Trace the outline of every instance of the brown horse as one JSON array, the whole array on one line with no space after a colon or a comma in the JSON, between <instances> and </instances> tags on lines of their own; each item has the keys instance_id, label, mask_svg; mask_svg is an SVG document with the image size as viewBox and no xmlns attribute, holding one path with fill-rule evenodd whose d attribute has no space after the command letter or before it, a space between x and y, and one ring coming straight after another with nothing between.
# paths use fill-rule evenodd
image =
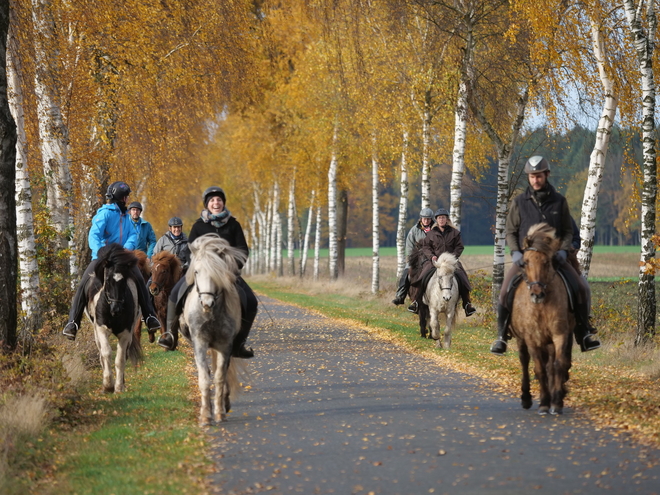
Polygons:
<instances>
[{"instance_id":1,"label":"brown horse","mask_svg":"<svg viewBox=\"0 0 660 495\"><path fill-rule=\"evenodd\" d=\"M151 276L151 267L148 259L146 253L140 250L133 250L132 253L136 256L137 260L137 265L140 272L143 278L145 285L149 280ZM142 319L138 318L134 328L134 334L138 341L140 341L141 333Z\"/></svg>"},{"instance_id":2,"label":"brown horse","mask_svg":"<svg viewBox=\"0 0 660 495\"><path fill-rule=\"evenodd\" d=\"M575 320L570 308L566 287L553 265L553 257L559 248L560 240L555 238L555 229L544 222L531 227L523 242L524 253L523 276L524 283L519 284L516 290L511 313L511 332L517 339L522 370L522 408L529 409L532 404L529 369L530 355L534 361L534 372L540 384L540 395L539 414L561 414L571 365L571 353Z\"/></svg>"},{"instance_id":3,"label":"brown horse","mask_svg":"<svg viewBox=\"0 0 660 495\"><path fill-rule=\"evenodd\" d=\"M149 290L153 297L154 307L158 318L162 325L166 322L167 314L167 302L172 289L182 276L182 269L180 261L177 256L167 251L161 251L152 257L152 277L149 286ZM152 344L155 339L154 333L149 333L149 340ZM166 330L161 325L161 335Z\"/></svg>"}]
</instances>

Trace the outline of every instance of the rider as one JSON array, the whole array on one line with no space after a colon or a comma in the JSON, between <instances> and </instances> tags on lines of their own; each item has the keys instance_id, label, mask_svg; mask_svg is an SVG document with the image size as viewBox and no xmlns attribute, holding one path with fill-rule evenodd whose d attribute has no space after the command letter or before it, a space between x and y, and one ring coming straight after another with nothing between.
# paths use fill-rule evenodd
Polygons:
<instances>
[{"instance_id":1,"label":"rider","mask_svg":"<svg viewBox=\"0 0 660 495\"><path fill-rule=\"evenodd\" d=\"M430 208L426 207L421 209L419 221L412 227L408 233L405 243L405 253L406 265L398 284L398 288L392 303L396 305L400 305L404 304L406 296L410 288L409 267L409 257L415 247L420 240L426 237L433 224L433 212Z\"/></svg>"},{"instance_id":2,"label":"rider","mask_svg":"<svg viewBox=\"0 0 660 495\"><path fill-rule=\"evenodd\" d=\"M144 209L143 208L140 202L134 201L127 207L132 221L132 224L138 236L136 246L137 249L145 253L149 259L151 259L156 243L156 237L153 228L149 222L140 217Z\"/></svg>"},{"instance_id":3,"label":"rider","mask_svg":"<svg viewBox=\"0 0 660 495\"><path fill-rule=\"evenodd\" d=\"M100 208L93 218L88 237L88 243L92 253L92 260L85 271L78 285L69 314L69 320L62 333L70 340L74 340L78 331L84 310L87 304L87 287L97 263L98 250L109 243L118 243L128 250L135 250L137 241L137 234L135 229L130 226L130 216L127 212L126 201L131 191L129 186L125 182L120 181L112 183L105 194L107 203ZM138 293L138 300L146 325L151 332L160 328L160 324L155 314L147 289L137 265L132 270Z\"/></svg>"},{"instance_id":4,"label":"rider","mask_svg":"<svg viewBox=\"0 0 660 495\"><path fill-rule=\"evenodd\" d=\"M443 208L439 208L434 214L436 222L427 234L425 238L419 241L417 252L410 258L416 258L411 263L411 284L418 287L415 301L411 307L411 311L417 313L418 303L423 293L421 286L426 274L435 266L428 261L436 261L439 256L446 252L454 255L458 260L464 249L460 232L452 226L449 217L449 212ZM476 308L472 305L470 296L471 286L466 273L460 261L457 261L455 274L458 281L458 286L466 316L471 316L476 312Z\"/></svg>"},{"instance_id":5,"label":"rider","mask_svg":"<svg viewBox=\"0 0 660 495\"><path fill-rule=\"evenodd\" d=\"M558 193L548 180L550 169L548 161L541 156L531 156L526 163L524 170L528 177L529 185L526 191L520 194L512 201L506 223L506 241L511 253L513 263L506 275L501 288L498 307L498 337L491 347L491 352L500 355L505 354L507 347L506 340L511 337L507 335L510 312L507 295L513 278L522 272L521 266L523 257L521 235L525 235L531 226L541 222L546 222L555 229L556 235L561 241L560 250L556 253L557 269L573 281L579 288L579 300L575 307L576 325L574 332L583 353L600 347L600 343L592 334L596 332L589 322L591 299L590 289L584 278L580 276L567 260L567 253L571 248L574 235L574 229L567 201L565 197Z\"/></svg>"},{"instance_id":6,"label":"rider","mask_svg":"<svg viewBox=\"0 0 660 495\"><path fill-rule=\"evenodd\" d=\"M231 245L249 255L249 249L241 226L238 222L225 207L226 201L225 193L220 187L212 186L205 190L203 194L203 200L205 207L200 217L193 225L188 239L191 244L197 237L207 234L217 234ZM238 276L236 286L241 300L242 316L241 327L233 343L232 356L242 358L250 358L254 356L253 348L246 348L245 344L253 322L256 316L258 303L255 295L242 277ZM179 317L183 309L185 298L189 288L183 277L175 286L172 291L168 303L166 330L157 343L168 350L176 349L178 338ZM242 268L241 262L238 269Z\"/></svg>"},{"instance_id":7,"label":"rider","mask_svg":"<svg viewBox=\"0 0 660 495\"><path fill-rule=\"evenodd\" d=\"M189 239L183 231L183 221L178 217L171 217L168 222L168 229L170 230L159 239L153 252L156 254L164 250L176 255L180 261L184 275L189 266L191 253L188 245Z\"/></svg>"}]
</instances>

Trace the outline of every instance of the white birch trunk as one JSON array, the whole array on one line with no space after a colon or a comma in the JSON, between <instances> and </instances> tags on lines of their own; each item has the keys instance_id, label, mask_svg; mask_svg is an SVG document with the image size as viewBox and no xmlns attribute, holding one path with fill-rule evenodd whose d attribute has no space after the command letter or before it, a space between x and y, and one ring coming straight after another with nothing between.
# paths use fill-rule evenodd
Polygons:
<instances>
[{"instance_id":1,"label":"white birch trunk","mask_svg":"<svg viewBox=\"0 0 660 495\"><path fill-rule=\"evenodd\" d=\"M270 264L269 268L271 272L278 272L278 251L280 251L280 247L278 241L278 229L281 221L279 211L279 183L275 182L273 189L272 204L271 208L272 212L270 254Z\"/></svg>"},{"instance_id":2,"label":"white birch trunk","mask_svg":"<svg viewBox=\"0 0 660 495\"><path fill-rule=\"evenodd\" d=\"M634 42L634 46L637 53L640 71L642 91L641 99L642 109L643 182L641 209L641 249L638 291L639 300L637 333L635 343L640 344L655 335L656 301L655 278L653 272L646 273L646 265L655 255L656 250L652 238L655 232L657 188L657 174L654 112L656 95L653 68L654 45L657 23L655 4L652 0L641 0L637 8L631 0L624 0L623 4L626 16ZM641 23L644 18L648 24L645 28Z\"/></svg>"},{"instance_id":3,"label":"white birch trunk","mask_svg":"<svg viewBox=\"0 0 660 495\"><path fill-rule=\"evenodd\" d=\"M278 276L283 276L283 262L282 258L283 236L283 223L280 215L278 211L276 218L276 241L275 245L276 247L275 251L276 263L276 272Z\"/></svg>"},{"instance_id":4,"label":"white birch trunk","mask_svg":"<svg viewBox=\"0 0 660 495\"><path fill-rule=\"evenodd\" d=\"M257 260L256 273L264 274L266 270L266 234L267 230L266 226L267 224L266 217L261 209L259 195L257 189L256 183L253 183L253 189L254 205L255 209L254 214L258 220L258 225L259 229L258 233L257 256Z\"/></svg>"},{"instance_id":5,"label":"white birch trunk","mask_svg":"<svg viewBox=\"0 0 660 495\"><path fill-rule=\"evenodd\" d=\"M334 130L333 141L330 164L328 174L328 220L329 230L328 234L329 240L329 276L332 281L338 279L338 249L337 226L337 214L336 195L337 183L336 185L338 161L337 163L337 156L338 126L336 125Z\"/></svg>"},{"instance_id":6,"label":"white birch trunk","mask_svg":"<svg viewBox=\"0 0 660 495\"><path fill-rule=\"evenodd\" d=\"M403 138L400 171L400 195L396 242L397 248L397 281L401 278L407 262L405 250L407 209L408 203L408 190L409 186L408 181L407 163L408 143L409 138L407 129L403 134Z\"/></svg>"},{"instance_id":7,"label":"white birch trunk","mask_svg":"<svg viewBox=\"0 0 660 495\"><path fill-rule=\"evenodd\" d=\"M301 262L300 273L301 279L304 275L306 270L306 266L308 255L309 244L310 238L311 228L313 220L314 205L315 195L315 190L312 190L311 198L309 207L308 214L307 222L305 230L303 247L301 254Z\"/></svg>"},{"instance_id":8,"label":"white birch trunk","mask_svg":"<svg viewBox=\"0 0 660 495\"><path fill-rule=\"evenodd\" d=\"M421 208L430 208L430 144L431 122L433 117L430 108L430 104L427 100L423 110L422 143L422 166L421 189ZM427 99L430 97L427 94Z\"/></svg>"},{"instance_id":9,"label":"white birch trunk","mask_svg":"<svg viewBox=\"0 0 660 495\"><path fill-rule=\"evenodd\" d=\"M55 27L50 12L52 7L49 0L32 0L32 13L36 64L35 81L35 93L37 100L37 109L38 125L47 196L47 205L50 212L52 224L58 235L57 250L68 249L68 236L73 227L70 212L70 203L72 195L72 182L68 160L68 131L62 117L56 73L54 66L55 54L48 52L54 49L53 34Z\"/></svg>"},{"instance_id":10,"label":"white birch trunk","mask_svg":"<svg viewBox=\"0 0 660 495\"><path fill-rule=\"evenodd\" d=\"M321 205L317 206L316 223L315 238L314 259L313 274L313 278L316 282L319 278L320 254L321 232L322 210Z\"/></svg>"},{"instance_id":11,"label":"white birch trunk","mask_svg":"<svg viewBox=\"0 0 660 495\"><path fill-rule=\"evenodd\" d=\"M32 197L28 166L22 86L21 87L22 70L19 57L18 42L14 34L14 28L10 22L7 44L7 87L8 103L17 128L16 158L16 174L15 178L16 190L16 223L21 293L21 306L26 322L26 336L36 329L40 322L39 301L39 292L40 284L33 221Z\"/></svg>"},{"instance_id":12,"label":"white birch trunk","mask_svg":"<svg viewBox=\"0 0 660 495\"><path fill-rule=\"evenodd\" d=\"M294 276L295 274L294 238L294 231L295 195L295 171L294 173L294 178L292 178L290 186L287 211L287 251L288 269L289 275Z\"/></svg>"},{"instance_id":13,"label":"white birch trunk","mask_svg":"<svg viewBox=\"0 0 660 495\"><path fill-rule=\"evenodd\" d=\"M379 181L378 174L378 163L375 152L372 157L372 279L371 290L372 294L377 294L379 289L379 217L378 194L378 185Z\"/></svg>"},{"instance_id":14,"label":"white birch trunk","mask_svg":"<svg viewBox=\"0 0 660 495\"><path fill-rule=\"evenodd\" d=\"M581 214L580 229L581 247L578 253L578 257L583 277L587 280L589 272L593 251L599 193L602 181L612 128L614 123L618 101L613 82L608 70L609 66L605 44L601 30L601 25L591 18L591 33L594 56L598 64L599 74L605 97L605 101L602 109L596 134L596 141L590 159L588 178L584 193Z\"/></svg>"},{"instance_id":15,"label":"white birch trunk","mask_svg":"<svg viewBox=\"0 0 660 495\"><path fill-rule=\"evenodd\" d=\"M273 251L272 247L273 235L273 209L272 190L268 202L266 216L266 243L265 247L266 251L266 271L269 272L273 270Z\"/></svg>"}]
</instances>

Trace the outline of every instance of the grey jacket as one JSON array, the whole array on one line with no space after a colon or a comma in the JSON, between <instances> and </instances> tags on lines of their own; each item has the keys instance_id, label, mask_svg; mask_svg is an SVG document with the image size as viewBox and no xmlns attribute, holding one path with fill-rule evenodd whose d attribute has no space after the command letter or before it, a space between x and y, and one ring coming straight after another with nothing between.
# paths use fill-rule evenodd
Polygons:
<instances>
[{"instance_id":1,"label":"grey jacket","mask_svg":"<svg viewBox=\"0 0 660 495\"><path fill-rule=\"evenodd\" d=\"M153 252L154 255L164 250L176 255L181 262L184 272L188 268L190 261L191 253L188 244L188 237L182 232L181 238L177 240L173 239L170 232L166 232L157 242Z\"/></svg>"},{"instance_id":2,"label":"grey jacket","mask_svg":"<svg viewBox=\"0 0 660 495\"><path fill-rule=\"evenodd\" d=\"M405 247L406 262L408 263L409 257L413 250L421 240L425 239L427 234L422 227L421 220L418 220L417 224L411 228L406 238ZM429 226L429 230L433 227L434 223L432 222Z\"/></svg>"}]
</instances>

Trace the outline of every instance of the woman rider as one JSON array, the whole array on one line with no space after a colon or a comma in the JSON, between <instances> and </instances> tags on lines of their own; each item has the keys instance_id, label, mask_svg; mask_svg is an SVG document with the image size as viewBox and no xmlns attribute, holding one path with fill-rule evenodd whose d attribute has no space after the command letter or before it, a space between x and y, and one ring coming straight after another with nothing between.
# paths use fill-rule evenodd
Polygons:
<instances>
[{"instance_id":1,"label":"woman rider","mask_svg":"<svg viewBox=\"0 0 660 495\"><path fill-rule=\"evenodd\" d=\"M88 243L92 253L92 261L88 266L80 281L70 309L69 319L62 333L70 340L75 340L87 302L87 284L93 274L97 261L98 252L101 247L111 243L118 243L128 250L133 250L137 248L138 236L136 231L132 226L132 221L130 215L127 211L126 202L131 191L129 186L125 182L119 181L111 184L106 193L106 204L101 207L93 218L88 237ZM132 269L132 274L137 287L138 300L146 326L151 332L160 328L160 324L155 314L148 291L137 265Z\"/></svg>"},{"instance_id":2,"label":"woman rider","mask_svg":"<svg viewBox=\"0 0 660 495\"><path fill-rule=\"evenodd\" d=\"M193 225L187 240L190 244L198 237L208 234L216 234L227 241L231 246L240 250L249 256L249 249L241 226L238 222L225 207L226 201L225 192L219 187L211 186L203 194L203 200L205 208L201 213L200 217ZM245 344L257 312L257 299L253 292L244 280L239 275L236 285L241 299L242 315L241 328L233 343L232 356L242 358L250 358L254 356L252 348L246 348ZM177 349L178 337L179 317L183 309L183 304L189 288L185 282L185 278L181 278L173 289L168 302L167 323L166 332L159 339L158 344L169 350ZM239 270L244 265L239 262Z\"/></svg>"}]
</instances>

